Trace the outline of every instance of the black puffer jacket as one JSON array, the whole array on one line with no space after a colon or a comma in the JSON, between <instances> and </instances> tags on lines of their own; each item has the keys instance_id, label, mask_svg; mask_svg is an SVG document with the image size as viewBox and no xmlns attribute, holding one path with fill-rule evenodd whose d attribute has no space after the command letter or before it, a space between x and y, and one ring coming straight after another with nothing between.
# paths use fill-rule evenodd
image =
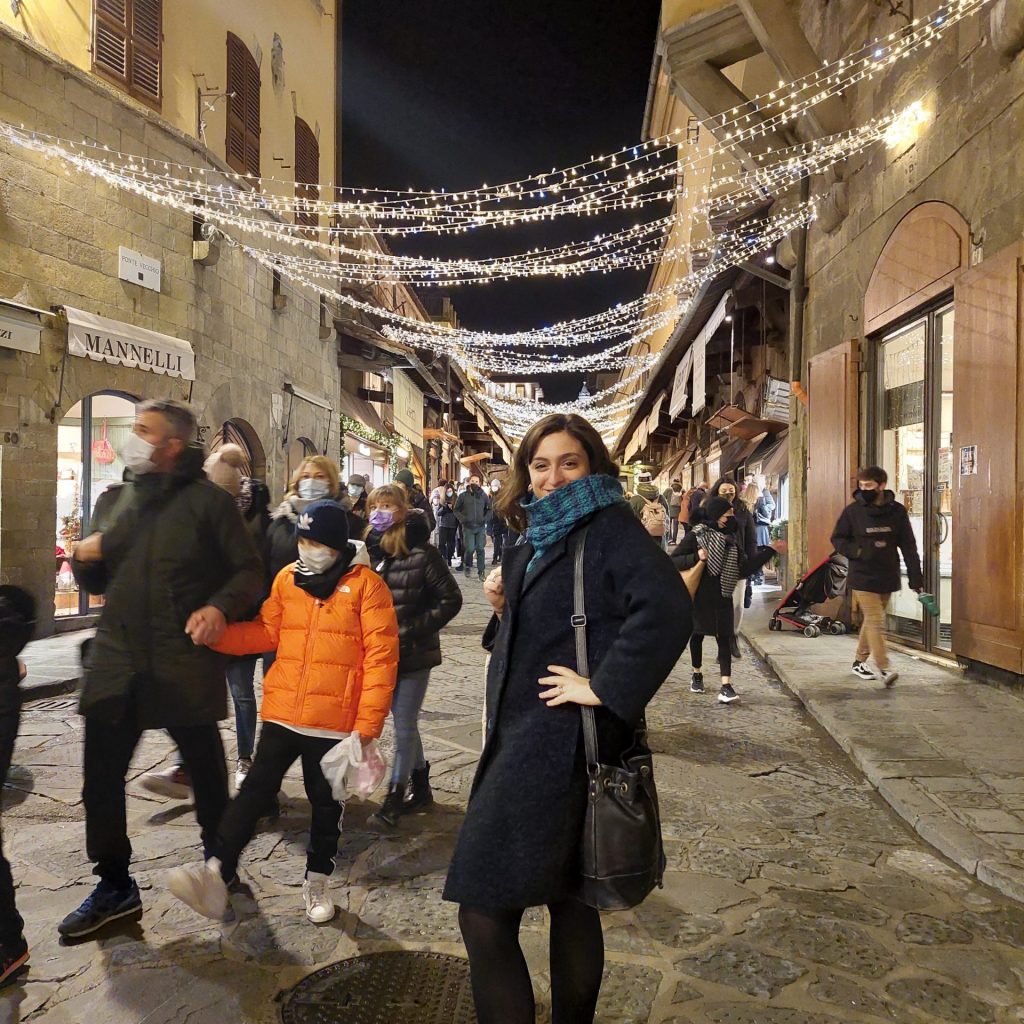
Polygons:
<instances>
[{"instance_id":1,"label":"black puffer jacket","mask_svg":"<svg viewBox=\"0 0 1024 1024\"><path fill-rule=\"evenodd\" d=\"M463 600L461 591L439 551L429 543L430 530L422 514L414 510L409 513L405 526L409 555L392 557L385 554L380 547L381 534L371 530L366 539L372 566L383 578L390 588L398 620L400 644L399 678L406 673L434 667L442 662L439 632L461 609Z\"/></svg>"},{"instance_id":2,"label":"black puffer jacket","mask_svg":"<svg viewBox=\"0 0 1024 1024\"><path fill-rule=\"evenodd\" d=\"M260 596L263 578L259 555L232 496L205 478L203 471L204 452L198 444L187 447L173 472L145 474L101 494L92 519L102 534L103 561L83 563L73 559L72 567L79 585L88 593L106 595L96 634L85 657L80 712L107 721L119 721L129 714L142 729L211 724L227 716L223 657L206 647L196 647L184 630L191 613L208 604L217 607L230 622L238 619Z\"/></svg>"},{"instance_id":3,"label":"black puffer jacket","mask_svg":"<svg viewBox=\"0 0 1024 1024\"><path fill-rule=\"evenodd\" d=\"M736 525L736 541L748 563L752 563L758 553L756 523L753 515L746 504L737 496L732 503ZM730 481L719 480L708 492L702 504L719 495L722 484ZM691 525L695 525L704 520L699 507L696 514L691 520ZM751 574L749 569L745 569L740 578L746 578Z\"/></svg>"},{"instance_id":4,"label":"black puffer jacket","mask_svg":"<svg viewBox=\"0 0 1024 1024\"><path fill-rule=\"evenodd\" d=\"M270 523L266 531L266 540L264 550L264 559L268 580L272 583L281 569L298 559L297 537L295 526L299 514L313 501L301 499L294 495L288 495L272 514ZM366 522L353 511L346 509L350 541L361 540L366 529Z\"/></svg>"},{"instance_id":5,"label":"black puffer jacket","mask_svg":"<svg viewBox=\"0 0 1024 1024\"><path fill-rule=\"evenodd\" d=\"M858 490L853 495L854 501L846 507L840 516L832 535L832 545L849 560L848 589L885 594L901 591L899 552L907 565L909 589L920 590L923 584L921 565L916 542L906 509L896 500L892 490L885 490L882 505L874 504L874 497Z\"/></svg>"},{"instance_id":6,"label":"black puffer jacket","mask_svg":"<svg viewBox=\"0 0 1024 1024\"><path fill-rule=\"evenodd\" d=\"M36 623L36 612L35 601L27 591L15 586L0 586L0 717L17 717L20 709L19 672L17 657L33 635ZM0 770L0 786L7 771Z\"/></svg>"}]
</instances>

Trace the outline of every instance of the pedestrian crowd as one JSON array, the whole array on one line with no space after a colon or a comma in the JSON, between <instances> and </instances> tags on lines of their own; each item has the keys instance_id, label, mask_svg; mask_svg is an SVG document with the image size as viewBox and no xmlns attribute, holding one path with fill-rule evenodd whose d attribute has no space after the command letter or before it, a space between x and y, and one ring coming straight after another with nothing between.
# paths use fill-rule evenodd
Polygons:
<instances>
[{"instance_id":1,"label":"pedestrian crowd","mask_svg":"<svg viewBox=\"0 0 1024 1024\"><path fill-rule=\"evenodd\" d=\"M484 745L442 897L457 903L479 1021L533 1024L534 992L518 933L526 909L544 905L551 917L550 970L554 1022L592 1022L605 962L600 911L634 906L660 881L664 865L645 717L646 708L689 644L693 694L704 694L703 639L715 639L723 705L739 699L734 679L740 621L765 565L786 546L770 537L776 499L752 478L658 490L648 472L628 496L604 441L586 420L573 415L546 415L527 432L503 478L442 481L428 496L407 469L379 487L319 454L303 459L276 507L265 484L247 475L244 452L228 444L206 456L191 409L174 401L146 401L122 450L126 478L101 495L70 563L80 588L105 598L95 637L84 646L80 711L84 719L83 795L87 852L98 880L94 890L57 927L64 939L81 939L143 909L132 871L124 779L143 731L165 729L177 748L176 764L142 778L147 790L193 801L203 855L166 873L168 890L199 914L222 921L242 856L262 817L276 816L282 778L299 761L310 814L302 898L308 920L321 925L336 916L330 886L345 810L323 762L345 742L369 755L391 717L395 750L385 797L371 819L383 830L431 807L434 793L418 722L433 669L442 664L440 633L462 608L463 594L451 570L477 575L493 613L481 640L487 656ZM850 582L865 619L854 673L891 685L881 620L890 594L899 588L899 551L905 556L912 588L920 589L920 567L906 515L877 467L868 467L835 530L834 545L850 561ZM17 731L22 650L34 628L34 602L18 587L0 587L0 781L6 776ZM18 978L29 957L9 866L0 853L0 986ZM234 706L237 758L231 788L220 731L229 692ZM621 787L620 801L634 801L625 819L609 801ZM262 662L262 705L257 709L256 680Z\"/></svg>"}]
</instances>

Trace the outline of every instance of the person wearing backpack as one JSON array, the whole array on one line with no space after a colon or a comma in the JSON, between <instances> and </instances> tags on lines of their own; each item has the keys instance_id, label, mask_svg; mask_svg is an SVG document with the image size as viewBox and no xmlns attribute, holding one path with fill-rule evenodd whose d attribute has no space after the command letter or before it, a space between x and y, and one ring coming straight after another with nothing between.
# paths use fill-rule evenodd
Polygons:
<instances>
[{"instance_id":1,"label":"person wearing backpack","mask_svg":"<svg viewBox=\"0 0 1024 1024\"><path fill-rule=\"evenodd\" d=\"M630 501L630 505L648 533L666 551L670 525L670 515L668 502L653 484L650 472L643 472L638 475L638 482L636 492Z\"/></svg>"}]
</instances>

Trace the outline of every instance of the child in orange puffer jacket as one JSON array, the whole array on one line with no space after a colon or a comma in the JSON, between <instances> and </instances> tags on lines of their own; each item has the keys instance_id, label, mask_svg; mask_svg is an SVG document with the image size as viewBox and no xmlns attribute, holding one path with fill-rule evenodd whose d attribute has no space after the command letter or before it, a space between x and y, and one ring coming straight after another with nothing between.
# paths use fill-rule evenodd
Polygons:
<instances>
[{"instance_id":1,"label":"child in orange puffer jacket","mask_svg":"<svg viewBox=\"0 0 1024 1024\"><path fill-rule=\"evenodd\" d=\"M332 919L336 910L327 888L338 844L343 805L335 801L320 766L321 758L348 733L358 732L364 744L380 736L390 708L397 672L399 647L396 615L388 585L370 569L363 544L349 542L346 510L331 500L318 500L309 505L297 520L299 561L280 570L257 620L229 625L215 650L235 656L276 650L277 656L265 679L262 709L263 727L251 770L222 817L215 843L204 862L172 869L167 877L170 890L201 915L222 920L227 906L227 883L234 879L238 860L268 802L276 795L286 772L299 757L312 815L303 894L307 918L320 925Z\"/></svg>"}]
</instances>

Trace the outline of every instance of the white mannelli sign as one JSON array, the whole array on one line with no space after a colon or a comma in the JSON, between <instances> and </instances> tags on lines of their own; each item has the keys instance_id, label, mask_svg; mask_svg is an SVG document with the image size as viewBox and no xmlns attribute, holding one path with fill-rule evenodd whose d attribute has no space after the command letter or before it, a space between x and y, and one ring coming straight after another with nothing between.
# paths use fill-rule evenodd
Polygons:
<instances>
[{"instance_id":1,"label":"white mannelli sign","mask_svg":"<svg viewBox=\"0 0 1024 1024\"><path fill-rule=\"evenodd\" d=\"M65 307L68 324L68 351L73 355L138 368L152 372L195 380L195 358L191 346L185 341L132 325L111 320L69 307Z\"/></svg>"},{"instance_id":2,"label":"white mannelli sign","mask_svg":"<svg viewBox=\"0 0 1024 1024\"><path fill-rule=\"evenodd\" d=\"M671 419L674 419L681 414L686 405L688 398L688 382L693 359L693 349L688 349L684 354L677 367L675 374L671 399L669 410Z\"/></svg>"},{"instance_id":3,"label":"white mannelli sign","mask_svg":"<svg viewBox=\"0 0 1024 1024\"><path fill-rule=\"evenodd\" d=\"M423 429L423 397L420 391L401 370L393 370L394 403L394 421L396 431L416 445L422 445Z\"/></svg>"},{"instance_id":4,"label":"white mannelli sign","mask_svg":"<svg viewBox=\"0 0 1024 1024\"><path fill-rule=\"evenodd\" d=\"M161 261L121 246L119 250L119 279L159 292L161 288Z\"/></svg>"}]
</instances>

